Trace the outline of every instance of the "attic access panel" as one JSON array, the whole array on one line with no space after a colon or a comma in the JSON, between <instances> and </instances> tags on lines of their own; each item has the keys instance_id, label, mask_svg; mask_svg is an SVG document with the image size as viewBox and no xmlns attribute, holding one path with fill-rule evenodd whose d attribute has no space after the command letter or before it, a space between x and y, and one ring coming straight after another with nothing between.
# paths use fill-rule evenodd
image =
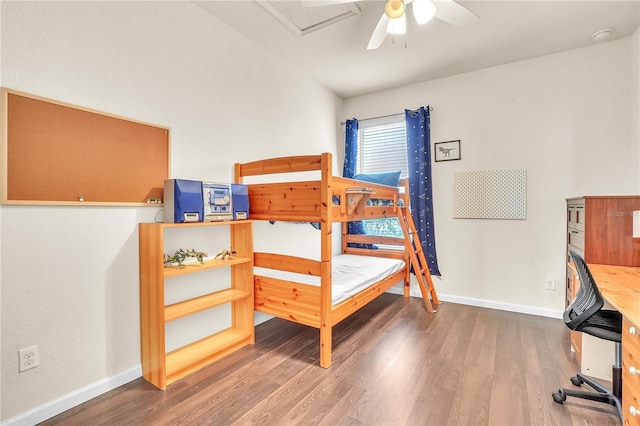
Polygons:
<instances>
[{"instance_id":1,"label":"attic access panel","mask_svg":"<svg viewBox=\"0 0 640 426\"><path fill-rule=\"evenodd\" d=\"M288 29L297 36L301 37L308 33L328 26L348 18L359 14L360 10L356 4L352 3L348 3L329 5L324 5L320 7L303 6L301 1L257 1L257 3L278 20Z\"/></svg>"}]
</instances>

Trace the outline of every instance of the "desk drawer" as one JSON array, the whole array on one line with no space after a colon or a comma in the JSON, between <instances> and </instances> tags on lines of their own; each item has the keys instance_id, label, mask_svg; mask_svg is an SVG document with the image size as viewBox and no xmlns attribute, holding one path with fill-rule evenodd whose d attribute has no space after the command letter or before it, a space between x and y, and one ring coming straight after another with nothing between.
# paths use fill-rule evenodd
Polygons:
<instances>
[{"instance_id":1,"label":"desk drawer","mask_svg":"<svg viewBox=\"0 0 640 426\"><path fill-rule=\"evenodd\" d=\"M623 382L628 386L630 390L634 391L636 398L640 397L640 354L633 354L633 353L623 349ZM638 410L640 411L640 406L637 406Z\"/></svg>"},{"instance_id":2,"label":"desk drawer","mask_svg":"<svg viewBox=\"0 0 640 426\"><path fill-rule=\"evenodd\" d=\"M569 229L585 230L585 202L583 198L578 200L569 200L567 205L568 213L567 224Z\"/></svg>"},{"instance_id":3,"label":"desk drawer","mask_svg":"<svg viewBox=\"0 0 640 426\"><path fill-rule=\"evenodd\" d=\"M638 388L632 389L623 379L622 394L622 402L623 424L626 426L640 426L640 404L638 400ZM637 413L634 416L632 411Z\"/></svg>"},{"instance_id":4,"label":"desk drawer","mask_svg":"<svg viewBox=\"0 0 640 426\"><path fill-rule=\"evenodd\" d=\"M623 317L622 344L624 352L630 352L635 358L639 365L640 363L640 328L629 321ZM640 365L636 366L640 369Z\"/></svg>"},{"instance_id":5,"label":"desk drawer","mask_svg":"<svg viewBox=\"0 0 640 426\"><path fill-rule=\"evenodd\" d=\"M640 425L640 329L624 318L623 323L622 348L623 348L623 369L622 373L623 389L623 416L625 425L634 426Z\"/></svg>"},{"instance_id":6,"label":"desk drawer","mask_svg":"<svg viewBox=\"0 0 640 426\"><path fill-rule=\"evenodd\" d=\"M584 252L585 240L585 236L584 231L573 229L568 229L567 240L569 247L578 249L574 251Z\"/></svg>"}]
</instances>

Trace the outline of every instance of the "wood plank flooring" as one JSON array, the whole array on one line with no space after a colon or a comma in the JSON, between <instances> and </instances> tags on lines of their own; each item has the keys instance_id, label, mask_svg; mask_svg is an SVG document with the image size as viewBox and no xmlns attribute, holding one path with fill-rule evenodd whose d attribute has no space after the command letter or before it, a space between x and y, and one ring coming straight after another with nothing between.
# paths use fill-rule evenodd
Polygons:
<instances>
[{"instance_id":1,"label":"wood plank flooring","mask_svg":"<svg viewBox=\"0 0 640 426\"><path fill-rule=\"evenodd\" d=\"M588 401L568 399L562 406L553 402L551 393L561 387L572 387L569 378L577 372L578 366L569 349L569 331L560 320L442 302L435 314L427 314L420 299L384 294L334 328L333 362L330 370L319 367L318 330L276 318L256 327L256 344L236 352L161 391L140 378L48 420L43 425L442 425L619 425L613 408Z\"/></svg>"}]
</instances>

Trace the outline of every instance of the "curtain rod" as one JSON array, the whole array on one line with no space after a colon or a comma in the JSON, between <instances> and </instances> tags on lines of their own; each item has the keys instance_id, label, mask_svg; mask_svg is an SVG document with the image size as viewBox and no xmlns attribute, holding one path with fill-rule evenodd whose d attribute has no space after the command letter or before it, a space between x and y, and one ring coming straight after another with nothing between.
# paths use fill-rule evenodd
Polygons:
<instances>
[{"instance_id":1,"label":"curtain rod","mask_svg":"<svg viewBox=\"0 0 640 426\"><path fill-rule=\"evenodd\" d=\"M375 117L371 117L360 119L357 120L359 121L364 121L378 119L382 118L393 117L403 115L406 113L402 112L404 113L399 113L384 115ZM433 107L429 106L429 111L433 111ZM339 124L344 125L347 123L344 121L343 121Z\"/></svg>"}]
</instances>

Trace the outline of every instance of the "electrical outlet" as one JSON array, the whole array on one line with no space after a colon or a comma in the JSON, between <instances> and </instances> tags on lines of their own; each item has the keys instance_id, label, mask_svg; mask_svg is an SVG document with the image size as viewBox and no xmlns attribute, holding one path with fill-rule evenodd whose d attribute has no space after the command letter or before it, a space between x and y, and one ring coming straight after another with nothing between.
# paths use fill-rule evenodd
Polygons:
<instances>
[{"instance_id":1,"label":"electrical outlet","mask_svg":"<svg viewBox=\"0 0 640 426\"><path fill-rule=\"evenodd\" d=\"M556 288L556 282L554 277L547 277L545 283L545 289L550 290L555 290Z\"/></svg>"},{"instance_id":2,"label":"electrical outlet","mask_svg":"<svg viewBox=\"0 0 640 426\"><path fill-rule=\"evenodd\" d=\"M21 349L19 351L19 372L21 372L34 368L38 366L38 345L34 345L27 348Z\"/></svg>"}]
</instances>

